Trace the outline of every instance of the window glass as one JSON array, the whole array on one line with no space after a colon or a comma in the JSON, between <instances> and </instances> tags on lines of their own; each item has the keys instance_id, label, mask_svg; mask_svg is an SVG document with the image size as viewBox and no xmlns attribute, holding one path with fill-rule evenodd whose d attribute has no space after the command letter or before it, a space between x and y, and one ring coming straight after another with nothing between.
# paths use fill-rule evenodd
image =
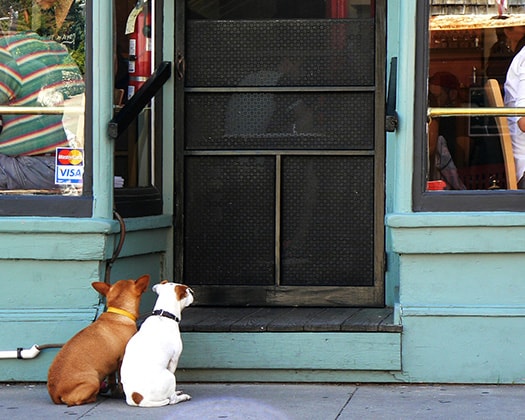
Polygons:
<instances>
[{"instance_id":1,"label":"window glass","mask_svg":"<svg viewBox=\"0 0 525 420\"><path fill-rule=\"evenodd\" d=\"M156 135L160 127L160 102L155 99L138 112L137 116L124 132L115 139L115 197L117 210L124 216L152 214L161 213L160 189L161 185L161 135ZM158 10L162 9L162 2L150 0L115 0L115 77L114 104L116 117L151 76L155 68L156 50L156 32L160 30L155 23Z\"/></svg>"},{"instance_id":2,"label":"window glass","mask_svg":"<svg viewBox=\"0 0 525 420\"><path fill-rule=\"evenodd\" d=\"M0 135L0 194L40 194L81 195L83 187L85 154L84 150L85 70L85 2L77 0L0 0L0 113L2 125Z\"/></svg>"},{"instance_id":3,"label":"window glass","mask_svg":"<svg viewBox=\"0 0 525 420\"><path fill-rule=\"evenodd\" d=\"M235 0L231 1L215 0L204 1L200 0L187 0L188 19L271 19L310 19L339 18L357 18L370 17L373 9L370 0L278 0L262 2L257 0Z\"/></svg>"},{"instance_id":4,"label":"window glass","mask_svg":"<svg viewBox=\"0 0 525 420\"><path fill-rule=\"evenodd\" d=\"M115 110L117 114L128 101L144 83L152 73L153 44L153 36L152 15L154 11L154 5L152 1L116 0L116 51L117 63L115 77ZM146 186L152 184L151 169L151 155L153 143L152 116L152 109L150 104L142 110L138 117L126 131L116 141L115 168L115 188Z\"/></svg>"},{"instance_id":5,"label":"window glass","mask_svg":"<svg viewBox=\"0 0 525 420\"><path fill-rule=\"evenodd\" d=\"M525 188L525 179L520 183L525 170L525 135L518 125L519 116L508 114L519 112L515 108L525 106L525 90L520 81L520 65L510 63L525 63L525 49L520 53L522 47L525 43L525 1L497 1L483 2L429 0L429 8L427 98L428 115L426 157L424 164L424 190L433 193L444 190L458 192L515 189L519 186ZM522 126L525 131L525 118Z\"/></svg>"}]
</instances>

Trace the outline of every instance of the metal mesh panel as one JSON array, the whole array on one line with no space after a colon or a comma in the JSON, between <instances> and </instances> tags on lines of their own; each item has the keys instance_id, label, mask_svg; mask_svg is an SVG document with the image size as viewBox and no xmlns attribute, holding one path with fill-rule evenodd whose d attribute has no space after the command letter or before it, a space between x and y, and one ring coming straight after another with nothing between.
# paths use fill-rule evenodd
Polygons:
<instances>
[{"instance_id":1,"label":"metal mesh panel","mask_svg":"<svg viewBox=\"0 0 525 420\"><path fill-rule=\"evenodd\" d=\"M188 284L226 285L272 285L274 277L274 251L275 209L274 205L275 185L275 165L272 157L188 157L186 161L185 240L185 279Z\"/></svg>"},{"instance_id":2,"label":"metal mesh panel","mask_svg":"<svg viewBox=\"0 0 525 420\"><path fill-rule=\"evenodd\" d=\"M336 93L266 93L206 94L202 93L186 94L186 148L195 150L276 149L315 149L320 150L341 149L373 150L374 146L374 94L370 92Z\"/></svg>"},{"instance_id":3,"label":"metal mesh panel","mask_svg":"<svg viewBox=\"0 0 525 420\"><path fill-rule=\"evenodd\" d=\"M374 277L373 267L374 243L374 191L373 158L367 157L283 157L282 168L283 180L282 197L281 268L283 285L364 286L372 286Z\"/></svg>"},{"instance_id":4,"label":"metal mesh panel","mask_svg":"<svg viewBox=\"0 0 525 420\"><path fill-rule=\"evenodd\" d=\"M208 21L204 20L190 20L187 24L187 63L186 86L191 87L272 86L305 86L374 85L374 19L347 19L325 20Z\"/></svg>"}]
</instances>

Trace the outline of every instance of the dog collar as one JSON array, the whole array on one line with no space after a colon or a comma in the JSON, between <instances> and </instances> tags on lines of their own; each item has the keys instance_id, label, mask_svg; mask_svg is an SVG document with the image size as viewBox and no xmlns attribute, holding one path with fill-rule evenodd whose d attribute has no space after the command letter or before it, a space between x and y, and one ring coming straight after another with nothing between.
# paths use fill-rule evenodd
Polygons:
<instances>
[{"instance_id":1,"label":"dog collar","mask_svg":"<svg viewBox=\"0 0 525 420\"><path fill-rule=\"evenodd\" d=\"M136 316L125 310L114 307L108 307L107 310L107 312L113 313L117 314L122 315L130 319L135 322L136 322L137 319Z\"/></svg>"},{"instance_id":2,"label":"dog collar","mask_svg":"<svg viewBox=\"0 0 525 420\"><path fill-rule=\"evenodd\" d=\"M156 310L152 312L152 315L156 315L166 317L170 319L177 321L175 322L180 322L180 320L178 317L171 313L167 311L163 310Z\"/></svg>"}]
</instances>

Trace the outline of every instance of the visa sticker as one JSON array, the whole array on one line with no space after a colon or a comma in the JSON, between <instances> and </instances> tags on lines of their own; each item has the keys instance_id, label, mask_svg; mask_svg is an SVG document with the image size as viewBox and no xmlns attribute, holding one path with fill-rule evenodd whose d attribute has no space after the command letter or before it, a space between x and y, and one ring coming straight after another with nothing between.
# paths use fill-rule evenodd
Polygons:
<instances>
[{"instance_id":1,"label":"visa sticker","mask_svg":"<svg viewBox=\"0 0 525 420\"><path fill-rule=\"evenodd\" d=\"M56 151L55 174L55 184L73 184L78 185L83 183L84 163L84 150L80 148L57 148Z\"/></svg>"}]
</instances>

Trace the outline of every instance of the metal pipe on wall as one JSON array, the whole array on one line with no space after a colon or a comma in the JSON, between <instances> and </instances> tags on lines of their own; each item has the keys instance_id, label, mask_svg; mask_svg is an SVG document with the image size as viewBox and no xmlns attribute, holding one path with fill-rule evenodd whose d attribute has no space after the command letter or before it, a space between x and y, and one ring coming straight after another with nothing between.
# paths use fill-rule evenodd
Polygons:
<instances>
[{"instance_id":1,"label":"metal pipe on wall","mask_svg":"<svg viewBox=\"0 0 525 420\"><path fill-rule=\"evenodd\" d=\"M41 350L49 348L59 348L63 346L63 344L50 344L40 345L34 344L30 349L17 348L16 350L0 351L0 359L33 359L40 354Z\"/></svg>"}]
</instances>

